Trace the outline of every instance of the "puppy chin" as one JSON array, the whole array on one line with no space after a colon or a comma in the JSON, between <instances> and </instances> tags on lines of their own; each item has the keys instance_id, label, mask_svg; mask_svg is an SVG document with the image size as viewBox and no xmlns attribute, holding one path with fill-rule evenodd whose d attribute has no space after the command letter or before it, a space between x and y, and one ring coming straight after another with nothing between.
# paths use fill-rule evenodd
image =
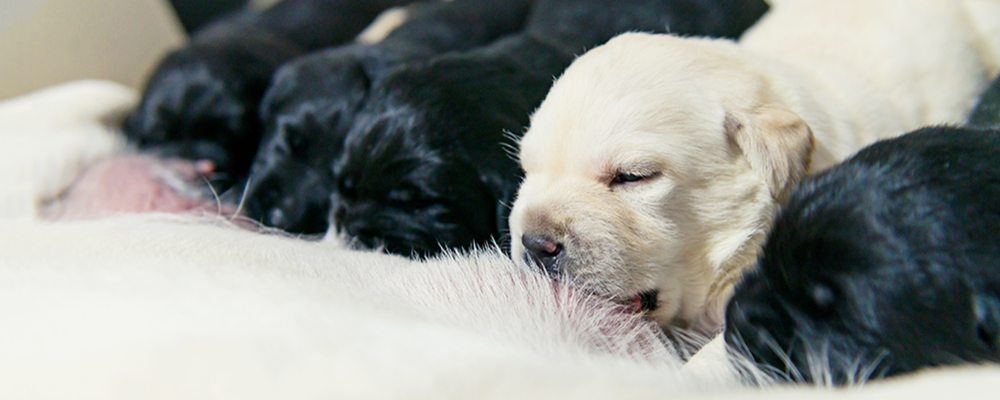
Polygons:
<instances>
[{"instance_id":1,"label":"puppy chin","mask_svg":"<svg viewBox=\"0 0 1000 400\"><path fill-rule=\"evenodd\" d=\"M255 172L251 177L251 183L244 197L247 214L251 218L267 226L274 227L293 234L316 235L324 234L328 228L327 221L330 208L329 188L331 184L313 171L293 163L283 163L277 168Z\"/></svg>"},{"instance_id":2,"label":"puppy chin","mask_svg":"<svg viewBox=\"0 0 1000 400\"><path fill-rule=\"evenodd\" d=\"M909 371L913 369L897 363L889 352L860 344L840 334L834 333L822 326L805 323L806 317L800 316L793 318L777 309L744 303L742 310L728 311L725 339L730 348L736 349L759 366L766 366L765 371L778 380L785 381L843 385L864 383L869 380ZM792 332L793 325L797 331Z\"/></svg>"},{"instance_id":3,"label":"puppy chin","mask_svg":"<svg viewBox=\"0 0 1000 400\"><path fill-rule=\"evenodd\" d=\"M660 326L686 328L695 326L693 322L678 318L683 301L681 297L682 291L674 285L677 279L665 279L662 284L648 278L653 274L653 268L624 268L631 263L621 260L622 255L616 254L614 246L588 246L584 245L570 247L563 260L564 268L571 268L576 265L587 265L599 270L601 265L605 271L583 271L564 273L553 273L527 253L523 245L516 240L512 242L512 256L520 267L532 270L541 270L550 274L553 278L566 281L577 289L584 290L622 305L628 310L633 312L644 313ZM586 247L592 250L579 255L574 254L577 248Z\"/></svg>"},{"instance_id":4,"label":"puppy chin","mask_svg":"<svg viewBox=\"0 0 1000 400\"><path fill-rule=\"evenodd\" d=\"M360 203L347 206L339 204L335 195L331 226L335 227L338 235L345 239L353 248L379 250L398 255L424 257L436 255L444 248L469 248L472 244L474 235L454 222L416 212L406 212L376 203ZM434 222L427 222L433 218Z\"/></svg>"},{"instance_id":5,"label":"puppy chin","mask_svg":"<svg viewBox=\"0 0 1000 400\"><path fill-rule=\"evenodd\" d=\"M432 238L422 234L422 238L417 238L413 235L404 233L391 235L379 234L369 234L353 235L343 231L342 236L351 247L356 249L382 251L391 254L403 255L409 257L423 258L435 255L441 251L441 246Z\"/></svg>"}]
</instances>

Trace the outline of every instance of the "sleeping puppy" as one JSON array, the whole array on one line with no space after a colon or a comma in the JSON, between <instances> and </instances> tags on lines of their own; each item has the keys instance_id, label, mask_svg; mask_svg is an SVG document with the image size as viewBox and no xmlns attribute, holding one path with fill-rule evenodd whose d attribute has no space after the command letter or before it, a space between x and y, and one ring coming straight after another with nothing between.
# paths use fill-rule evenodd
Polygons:
<instances>
[{"instance_id":1,"label":"sleeping puppy","mask_svg":"<svg viewBox=\"0 0 1000 400\"><path fill-rule=\"evenodd\" d=\"M768 365L786 379L842 384L914 371L925 367L972 362L1000 362L1000 157L1000 131L940 127L928 128L869 146L847 161L803 182L776 220L756 270L739 284L727 311L726 339L733 347L748 350L756 362Z\"/></svg>"},{"instance_id":2,"label":"sleeping puppy","mask_svg":"<svg viewBox=\"0 0 1000 400\"><path fill-rule=\"evenodd\" d=\"M736 44L730 41L643 34L625 34L579 57L558 80L531 120L531 127L520 142L519 160L526 174L511 213L512 257L538 264L551 273L567 276L599 293L648 311L660 324L710 333L722 327L725 303L743 269L755 259L779 203L790 186L810 172L821 170L873 141L932 123L964 120L989 75L979 48L979 34L967 20L963 3L931 0L799 0L779 3Z\"/></svg>"},{"instance_id":3,"label":"sleeping puppy","mask_svg":"<svg viewBox=\"0 0 1000 400\"><path fill-rule=\"evenodd\" d=\"M609 2L598 0L539 0L531 13L524 33L466 53L442 55L428 61L398 67L371 89L369 98L344 141L344 150L333 162L332 224L337 233L354 239L356 244L368 247L381 247L390 252L406 255L429 255L449 247L466 247L499 239L506 222L507 208L522 174L507 152L513 144L512 136L519 134L550 87L553 77L561 73L577 53L603 42L621 32L634 30L661 31L669 27L686 34L736 36L767 9L760 1L683 1L637 0Z\"/></svg>"},{"instance_id":4,"label":"sleeping puppy","mask_svg":"<svg viewBox=\"0 0 1000 400\"><path fill-rule=\"evenodd\" d=\"M456 0L449 2L431 2L412 5L406 9L406 21L377 44L359 43L301 57L281 67L264 97L261 107L264 135L252 169L245 200L248 215L264 224L293 233L313 234L326 233L333 181L330 167L334 155L340 151L344 135L354 122L354 115L365 100L372 84L394 66L444 52L467 49L485 44L521 28L532 0Z\"/></svg>"},{"instance_id":5,"label":"sleeping puppy","mask_svg":"<svg viewBox=\"0 0 1000 400\"><path fill-rule=\"evenodd\" d=\"M218 183L223 186L246 176L261 136L258 112L258 104L274 72L280 64L303 53L345 42L353 38L380 12L393 5L408 2L403 0L356 1L352 0L285 0L264 11L246 10L232 14L201 29L193 37L191 43L167 55L159 64L148 81L140 104L124 125L128 137L142 148L164 156L211 161L216 165Z\"/></svg>"}]
</instances>

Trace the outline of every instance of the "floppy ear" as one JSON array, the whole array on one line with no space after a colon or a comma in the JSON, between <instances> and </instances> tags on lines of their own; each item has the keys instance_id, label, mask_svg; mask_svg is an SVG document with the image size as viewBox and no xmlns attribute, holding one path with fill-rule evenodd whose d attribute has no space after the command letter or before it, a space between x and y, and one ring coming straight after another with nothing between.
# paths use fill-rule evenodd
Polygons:
<instances>
[{"instance_id":1,"label":"floppy ear","mask_svg":"<svg viewBox=\"0 0 1000 400\"><path fill-rule=\"evenodd\" d=\"M807 123L796 114L786 109L771 107L761 107L741 118L729 113L726 118L725 129L729 142L736 146L750 165L751 169L767 183L773 197L781 201L793 185L805 177L808 172L814 145L813 133Z\"/></svg>"}]
</instances>

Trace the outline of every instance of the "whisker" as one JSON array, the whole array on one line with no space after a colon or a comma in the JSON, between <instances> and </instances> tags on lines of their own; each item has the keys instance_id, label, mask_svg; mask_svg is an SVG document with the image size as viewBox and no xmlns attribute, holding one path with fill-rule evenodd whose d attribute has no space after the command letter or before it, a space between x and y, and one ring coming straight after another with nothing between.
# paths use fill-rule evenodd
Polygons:
<instances>
[{"instance_id":1,"label":"whisker","mask_svg":"<svg viewBox=\"0 0 1000 400\"><path fill-rule=\"evenodd\" d=\"M215 201L216 205L216 217L223 217L222 212L223 205L219 195L217 191L212 184L210 179L207 177L202 175L200 177L208 189L211 193ZM226 219L232 220L231 217Z\"/></svg>"},{"instance_id":2,"label":"whisker","mask_svg":"<svg viewBox=\"0 0 1000 400\"><path fill-rule=\"evenodd\" d=\"M784 365L784 371L782 371L780 376L786 380L797 382L805 382L804 378L801 373L792 361L790 355L785 350L781 348L776 339L769 333L765 331L763 334L765 335L762 339L762 343L770 349L780 360ZM777 373L777 367L773 367Z\"/></svg>"},{"instance_id":3,"label":"whisker","mask_svg":"<svg viewBox=\"0 0 1000 400\"><path fill-rule=\"evenodd\" d=\"M878 379L883 378L887 370L878 371L883 361L888 357L889 353L888 351L883 349L879 353L873 360L864 365L859 365L855 379L857 384L863 384L872 379ZM874 375L877 370L879 375Z\"/></svg>"},{"instance_id":4,"label":"whisker","mask_svg":"<svg viewBox=\"0 0 1000 400\"><path fill-rule=\"evenodd\" d=\"M824 340L818 346L814 345L809 345L803 346L806 352L807 365L815 386L832 387L834 384L834 378L832 374L829 354L830 344L828 340ZM803 338L797 335L797 339L805 343L810 343Z\"/></svg>"},{"instance_id":5,"label":"whisker","mask_svg":"<svg viewBox=\"0 0 1000 400\"><path fill-rule=\"evenodd\" d=\"M252 181L252 177L248 177L240 197L240 201L238 202L236 210L234 215L240 215L243 211L244 206L247 196L247 191L250 186Z\"/></svg>"}]
</instances>

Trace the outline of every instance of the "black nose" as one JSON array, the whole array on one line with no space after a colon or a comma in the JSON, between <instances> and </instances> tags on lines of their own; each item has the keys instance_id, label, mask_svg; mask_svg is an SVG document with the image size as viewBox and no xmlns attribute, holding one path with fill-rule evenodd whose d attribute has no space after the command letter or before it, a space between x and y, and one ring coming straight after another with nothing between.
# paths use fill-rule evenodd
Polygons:
<instances>
[{"instance_id":1,"label":"black nose","mask_svg":"<svg viewBox=\"0 0 1000 400\"><path fill-rule=\"evenodd\" d=\"M266 204L261 207L263 211L251 213L251 217L257 218L263 224L267 226L280 229L289 233L296 234L314 235L326 232L328 226L326 214L328 206L324 204L301 203L294 201L281 201L276 204Z\"/></svg>"},{"instance_id":2,"label":"black nose","mask_svg":"<svg viewBox=\"0 0 1000 400\"><path fill-rule=\"evenodd\" d=\"M280 229L287 229L287 225L288 221L285 211L280 207L274 207L265 213L264 220L263 219L264 224L272 227L276 227Z\"/></svg>"},{"instance_id":3,"label":"black nose","mask_svg":"<svg viewBox=\"0 0 1000 400\"><path fill-rule=\"evenodd\" d=\"M558 265L564 249L563 245L550 236L546 235L534 235L524 234L521 240L526 252L525 256L529 262L533 262L541 266L547 272L551 274L557 274L562 273Z\"/></svg>"},{"instance_id":4,"label":"black nose","mask_svg":"<svg viewBox=\"0 0 1000 400\"><path fill-rule=\"evenodd\" d=\"M384 233L369 220L367 218L354 216L350 218L344 218L342 212L342 217L336 221L337 231L358 242L354 244L359 244L366 248L374 248L383 244Z\"/></svg>"}]
</instances>

